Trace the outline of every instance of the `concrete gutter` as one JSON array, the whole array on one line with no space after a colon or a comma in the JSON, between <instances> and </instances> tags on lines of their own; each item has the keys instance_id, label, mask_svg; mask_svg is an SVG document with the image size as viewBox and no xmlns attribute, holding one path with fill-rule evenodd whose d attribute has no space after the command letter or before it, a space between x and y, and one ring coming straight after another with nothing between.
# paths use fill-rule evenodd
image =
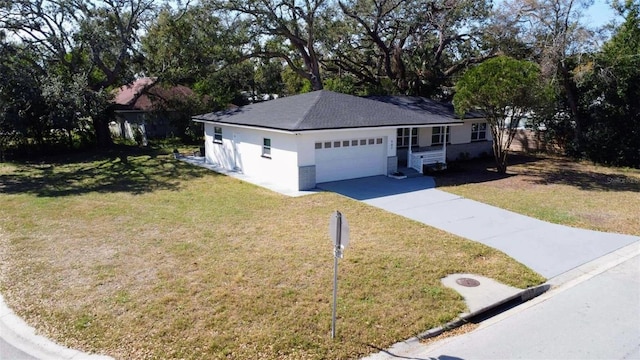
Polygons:
<instances>
[{"instance_id":1,"label":"concrete gutter","mask_svg":"<svg viewBox=\"0 0 640 360\"><path fill-rule=\"evenodd\" d=\"M81 359L92 360L113 360L112 357L102 355L88 354L59 345L44 337L37 334L35 329L27 324L10 309L6 304L1 294L0 297L0 338L6 342L9 346L15 348L0 352L0 357L5 358L6 353L21 359L58 360L77 360Z\"/></svg>"}]
</instances>

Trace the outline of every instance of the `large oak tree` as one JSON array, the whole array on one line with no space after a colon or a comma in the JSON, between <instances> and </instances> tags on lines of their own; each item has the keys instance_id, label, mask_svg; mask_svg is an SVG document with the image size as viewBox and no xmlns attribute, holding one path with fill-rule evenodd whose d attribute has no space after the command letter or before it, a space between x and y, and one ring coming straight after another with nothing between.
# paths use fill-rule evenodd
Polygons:
<instances>
[{"instance_id":1,"label":"large oak tree","mask_svg":"<svg viewBox=\"0 0 640 360\"><path fill-rule=\"evenodd\" d=\"M244 24L249 42L245 44L243 58L279 58L286 62L289 68L300 76L310 82L312 90L319 90L323 88L321 65L321 55L318 44L331 25L330 21L334 16L335 9L328 0L206 0L205 4L229 15L236 15Z\"/></svg>"},{"instance_id":2,"label":"large oak tree","mask_svg":"<svg viewBox=\"0 0 640 360\"><path fill-rule=\"evenodd\" d=\"M62 79L70 85L76 82L77 76L84 76L87 86L87 98L104 97L105 90L128 83L132 79L139 61L138 38L144 24L153 13L154 7L154 0L102 0L98 1L82 0L14 0L0 3L0 29L8 34L9 38L36 53L40 59L32 65L53 78ZM103 111L90 111L97 144L103 146L111 143L108 127L109 115ZM77 111L83 111L85 107L79 107ZM91 104L83 103L86 107Z\"/></svg>"},{"instance_id":3,"label":"large oak tree","mask_svg":"<svg viewBox=\"0 0 640 360\"><path fill-rule=\"evenodd\" d=\"M433 96L441 92L441 86L446 85L453 75L464 69L470 64L478 63L495 55L495 48L485 48L482 44L484 23L488 20L491 7L490 1L394 0L343 0L338 3L344 15L346 25L342 27L347 33L339 35L328 63L355 76L359 80L384 88L386 80L393 84L393 88L385 91Z\"/></svg>"}]
</instances>

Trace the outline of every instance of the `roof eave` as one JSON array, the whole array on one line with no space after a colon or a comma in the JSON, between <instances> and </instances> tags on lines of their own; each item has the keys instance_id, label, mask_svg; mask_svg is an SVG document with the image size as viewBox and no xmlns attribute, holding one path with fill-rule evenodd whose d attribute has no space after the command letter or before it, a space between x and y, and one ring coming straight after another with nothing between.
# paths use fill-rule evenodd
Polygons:
<instances>
[{"instance_id":1,"label":"roof eave","mask_svg":"<svg viewBox=\"0 0 640 360\"><path fill-rule=\"evenodd\" d=\"M356 129L392 129L412 127L428 127L451 126L460 126L464 124L460 119L453 122L426 123L422 124L412 124L402 123L390 125L364 126L323 128L309 129L288 129L264 126L241 124L234 123L217 120L204 119L196 117L192 117L192 121L202 123L208 123L216 125L222 125L240 128L255 129L259 129L277 132L293 134L303 133L326 132L335 132L348 131Z\"/></svg>"}]
</instances>

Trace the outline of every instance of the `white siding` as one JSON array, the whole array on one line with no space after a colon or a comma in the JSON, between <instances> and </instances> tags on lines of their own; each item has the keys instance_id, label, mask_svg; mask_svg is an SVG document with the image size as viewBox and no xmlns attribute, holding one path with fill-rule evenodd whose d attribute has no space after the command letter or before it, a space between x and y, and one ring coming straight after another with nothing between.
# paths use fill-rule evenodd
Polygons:
<instances>
[{"instance_id":1,"label":"white siding","mask_svg":"<svg viewBox=\"0 0 640 360\"><path fill-rule=\"evenodd\" d=\"M462 144L471 142L471 135L472 123L478 123L487 122L484 120L465 120L462 126L456 126L452 127L451 134L451 144ZM486 140L488 141L492 140L490 129L488 123L487 125Z\"/></svg>"},{"instance_id":2,"label":"white siding","mask_svg":"<svg viewBox=\"0 0 640 360\"><path fill-rule=\"evenodd\" d=\"M223 139L222 144L213 142L214 134L214 124L205 124L205 149L207 162L218 165L228 170L235 170L263 181L275 183L285 187L297 190L298 185L297 146L296 135L252 129L225 126L221 126ZM270 158L263 156L263 138L271 139L271 153Z\"/></svg>"},{"instance_id":3,"label":"white siding","mask_svg":"<svg viewBox=\"0 0 640 360\"><path fill-rule=\"evenodd\" d=\"M215 164L229 170L235 170L262 181L275 183L293 190L298 190L299 182L299 167L315 166L317 182L369 176L387 173L387 158L396 156L396 129L388 129L329 131L323 131L293 134L219 125L205 123L205 154L207 162ZM316 142L354 141L367 140L367 145L363 146L320 149L320 154L315 147ZM271 158L262 157L262 146L264 137L271 139ZM222 128L222 143L214 143L214 127ZM373 139L376 143L372 145L368 144L369 139Z\"/></svg>"},{"instance_id":4,"label":"white siding","mask_svg":"<svg viewBox=\"0 0 640 360\"><path fill-rule=\"evenodd\" d=\"M418 128L418 144L414 144L414 146L417 145L421 147L431 146L431 141L432 129L433 128L429 127Z\"/></svg>"}]
</instances>

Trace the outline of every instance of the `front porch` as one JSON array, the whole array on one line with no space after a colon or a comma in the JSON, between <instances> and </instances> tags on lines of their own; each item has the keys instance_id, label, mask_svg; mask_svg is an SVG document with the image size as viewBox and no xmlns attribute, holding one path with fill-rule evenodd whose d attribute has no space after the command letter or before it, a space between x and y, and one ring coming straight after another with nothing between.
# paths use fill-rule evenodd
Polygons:
<instances>
[{"instance_id":1,"label":"front porch","mask_svg":"<svg viewBox=\"0 0 640 360\"><path fill-rule=\"evenodd\" d=\"M436 170L441 170L446 169L446 144L441 146L420 147L415 150L409 149L407 159L407 167L411 168L423 174L425 166L433 167Z\"/></svg>"},{"instance_id":2,"label":"front porch","mask_svg":"<svg viewBox=\"0 0 640 360\"><path fill-rule=\"evenodd\" d=\"M446 168L447 150L447 144L450 140L450 133L451 125L441 125L437 126L426 126L403 128L397 128L397 146L398 166L405 167L415 170L420 174L424 174L426 168L429 167L435 170L441 170Z\"/></svg>"}]
</instances>

